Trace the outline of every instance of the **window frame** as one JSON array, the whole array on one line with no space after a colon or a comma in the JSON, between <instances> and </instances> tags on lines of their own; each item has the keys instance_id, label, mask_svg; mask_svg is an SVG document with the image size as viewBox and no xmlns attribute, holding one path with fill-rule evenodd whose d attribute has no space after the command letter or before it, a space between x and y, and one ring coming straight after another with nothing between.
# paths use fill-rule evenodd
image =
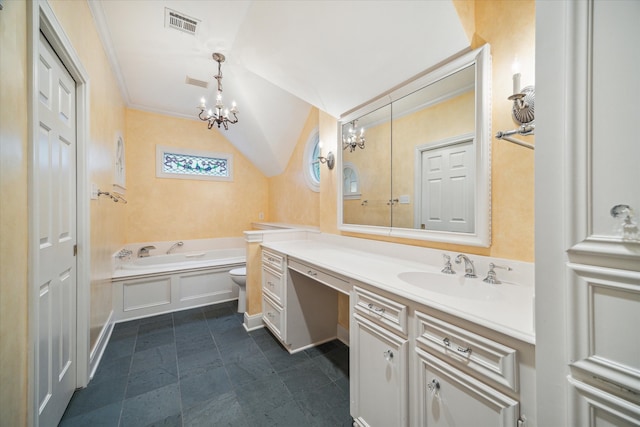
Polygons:
<instances>
[{"instance_id":1,"label":"window frame","mask_svg":"<svg viewBox=\"0 0 640 427\"><path fill-rule=\"evenodd\" d=\"M313 155L316 151L316 147L318 147L318 157L320 154L320 141L318 128L314 128L310 133L305 144L305 148L302 160L302 164L303 174L307 187L314 192L320 192L320 177L319 175L316 180L315 174L313 173L314 165L319 163L319 159ZM318 165L318 172L320 176L320 168Z\"/></svg>"}]
</instances>

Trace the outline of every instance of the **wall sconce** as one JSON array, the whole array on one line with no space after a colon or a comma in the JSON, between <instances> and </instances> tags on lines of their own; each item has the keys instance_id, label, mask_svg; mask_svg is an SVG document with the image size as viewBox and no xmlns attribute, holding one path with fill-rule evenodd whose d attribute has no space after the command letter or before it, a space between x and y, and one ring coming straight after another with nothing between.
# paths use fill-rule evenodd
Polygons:
<instances>
[{"instance_id":1,"label":"wall sconce","mask_svg":"<svg viewBox=\"0 0 640 427\"><path fill-rule=\"evenodd\" d=\"M508 100L513 101L512 110L512 116L514 121L521 126L517 129L508 131L498 131L496 137L530 149L534 149L533 145L510 136L516 134L526 136L535 134L535 103L535 86L527 86L520 90L520 81L521 75L518 69L520 64L516 61L513 66L513 95L509 96Z\"/></svg>"},{"instance_id":2,"label":"wall sconce","mask_svg":"<svg viewBox=\"0 0 640 427\"><path fill-rule=\"evenodd\" d=\"M317 158L320 163L325 164L326 164L329 170L333 170L333 169L335 165L335 158L334 154L330 151L328 153L326 157L322 156L322 142L320 141L318 145L319 153L318 157Z\"/></svg>"},{"instance_id":3,"label":"wall sconce","mask_svg":"<svg viewBox=\"0 0 640 427\"><path fill-rule=\"evenodd\" d=\"M320 163L325 164L326 163L329 170L333 170L333 169L335 165L335 157L333 153L329 152L326 157L321 156L317 157L320 162Z\"/></svg>"}]
</instances>

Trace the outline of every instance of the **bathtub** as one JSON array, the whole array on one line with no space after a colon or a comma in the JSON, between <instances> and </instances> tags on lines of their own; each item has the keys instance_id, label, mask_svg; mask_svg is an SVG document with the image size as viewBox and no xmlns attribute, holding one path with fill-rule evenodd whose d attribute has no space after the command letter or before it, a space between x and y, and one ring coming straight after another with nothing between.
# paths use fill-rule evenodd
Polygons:
<instances>
[{"instance_id":1,"label":"bathtub","mask_svg":"<svg viewBox=\"0 0 640 427\"><path fill-rule=\"evenodd\" d=\"M129 257L121 257L114 253L114 269L112 277L112 290L113 314L115 322L145 317L232 300L238 298L238 287L232 281L229 275L230 269L246 266L246 244L243 238L185 240L183 245L174 249L169 255L165 252L176 242L150 242L127 245L123 249L132 253ZM150 256L142 258L136 257L139 248L145 246L156 246L150 252Z\"/></svg>"},{"instance_id":2,"label":"bathtub","mask_svg":"<svg viewBox=\"0 0 640 427\"><path fill-rule=\"evenodd\" d=\"M229 249L220 249L182 253L175 253L166 255L159 255L133 259L132 261L121 264L121 272L118 274L127 274L127 270L141 270L164 271L179 270L229 264L244 263L246 259L246 248L231 248Z\"/></svg>"}]
</instances>

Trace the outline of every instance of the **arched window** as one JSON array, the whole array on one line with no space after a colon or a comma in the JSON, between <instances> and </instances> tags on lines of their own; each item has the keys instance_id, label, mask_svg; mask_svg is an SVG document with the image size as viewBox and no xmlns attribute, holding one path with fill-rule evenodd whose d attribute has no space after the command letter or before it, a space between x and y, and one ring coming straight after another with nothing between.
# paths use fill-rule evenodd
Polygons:
<instances>
[{"instance_id":1,"label":"arched window","mask_svg":"<svg viewBox=\"0 0 640 427\"><path fill-rule=\"evenodd\" d=\"M361 195L360 191L359 180L358 172L356 166L349 162L344 162L343 169L343 199L360 199Z\"/></svg>"},{"instance_id":2,"label":"arched window","mask_svg":"<svg viewBox=\"0 0 640 427\"><path fill-rule=\"evenodd\" d=\"M312 191L319 192L320 190L320 163L318 159L320 155L320 142L318 129L314 129L311 133L306 143L303 159L303 174L307 185Z\"/></svg>"}]
</instances>

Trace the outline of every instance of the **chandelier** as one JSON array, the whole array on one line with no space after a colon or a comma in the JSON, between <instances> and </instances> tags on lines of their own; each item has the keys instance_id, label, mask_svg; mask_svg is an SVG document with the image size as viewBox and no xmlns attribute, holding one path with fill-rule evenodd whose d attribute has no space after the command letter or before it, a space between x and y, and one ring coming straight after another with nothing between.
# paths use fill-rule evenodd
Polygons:
<instances>
[{"instance_id":1,"label":"chandelier","mask_svg":"<svg viewBox=\"0 0 640 427\"><path fill-rule=\"evenodd\" d=\"M351 126L347 134L343 133L342 139L343 145L343 150L349 148L349 151L352 152L358 147L364 150L365 146L365 141L364 130L363 126L358 134L356 129L357 125L357 120L351 121Z\"/></svg>"},{"instance_id":2,"label":"chandelier","mask_svg":"<svg viewBox=\"0 0 640 427\"><path fill-rule=\"evenodd\" d=\"M218 62L218 74L213 77L217 80L217 92L216 103L214 109L207 109L205 98L202 98L199 106L200 112L198 117L202 120L208 122L207 124L209 131L215 124L219 128L224 125L225 130L228 130L228 124L234 124L238 122L237 114L239 113L235 101L232 103L232 107L230 110L225 107L222 100L222 80L221 65L225 60L225 56L220 53L213 53L212 56L215 61ZM233 118L229 118L229 114L233 114Z\"/></svg>"}]
</instances>

